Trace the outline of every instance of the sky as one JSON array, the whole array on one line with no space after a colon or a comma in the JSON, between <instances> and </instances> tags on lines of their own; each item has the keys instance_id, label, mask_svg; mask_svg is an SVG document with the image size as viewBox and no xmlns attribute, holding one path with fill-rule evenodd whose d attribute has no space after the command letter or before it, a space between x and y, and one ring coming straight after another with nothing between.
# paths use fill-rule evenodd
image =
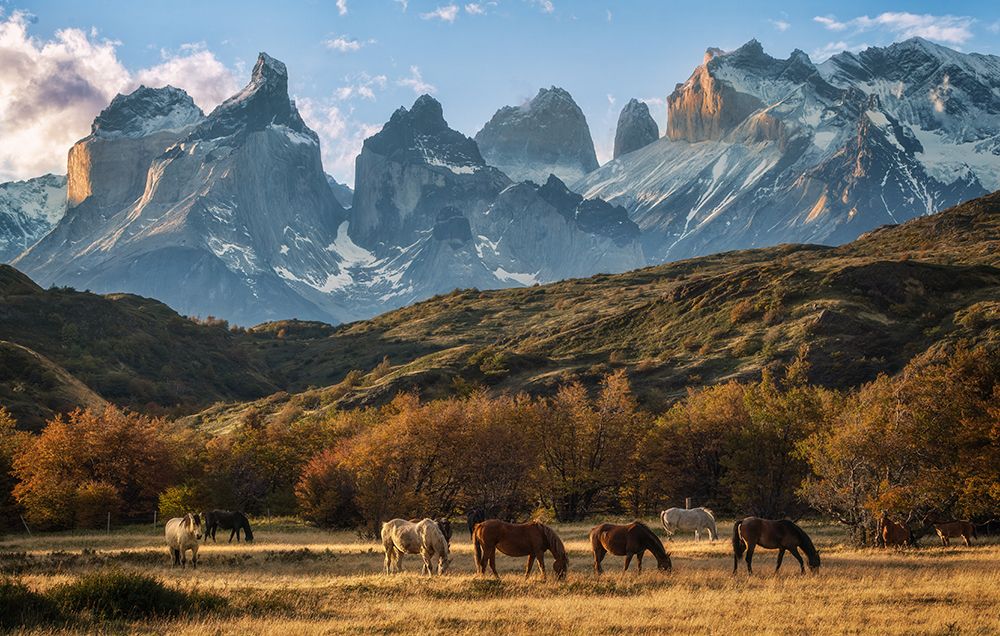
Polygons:
<instances>
[{"instance_id":1,"label":"sky","mask_svg":"<svg viewBox=\"0 0 1000 636\"><path fill-rule=\"evenodd\" d=\"M200 0L103 0L96 2L41 0L0 0L0 181L28 178L49 172L64 173L68 147L89 133L92 119L118 92L128 93L139 85L183 87L206 113L246 83L259 50L288 64L291 94L308 125L319 133L325 169L339 180L353 185L354 161L364 139L377 131L397 107L409 107L418 95L428 92L440 101L450 126L472 137L501 105L524 103L542 87L559 86L569 90L586 115L601 163L610 158L618 112L631 97L646 101L663 134L666 96L699 65L708 46L731 50L756 37L770 55L783 58L798 47L818 62L842 50L858 50L918 36L964 51L1000 55L1000 4L994 0L937 2L813 2L602 0L506 0L470 2L431 0L286 0L279 2Z\"/></svg>"}]
</instances>

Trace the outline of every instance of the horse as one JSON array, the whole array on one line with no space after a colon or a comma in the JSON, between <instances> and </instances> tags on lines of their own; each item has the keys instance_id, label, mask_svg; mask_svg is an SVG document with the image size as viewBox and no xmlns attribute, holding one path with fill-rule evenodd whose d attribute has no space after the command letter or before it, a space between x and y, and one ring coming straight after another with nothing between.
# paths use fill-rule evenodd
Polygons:
<instances>
[{"instance_id":1,"label":"horse","mask_svg":"<svg viewBox=\"0 0 1000 636\"><path fill-rule=\"evenodd\" d=\"M544 551L550 551L554 558L553 568L558 579L564 578L568 567L568 556L562 541L551 528L537 521L520 524L491 519L479 523L474 527L473 536L475 561L478 574L485 574L487 563L495 577L499 578L495 565L496 550L513 557L528 556L525 577L530 576L533 564L537 561L543 580L546 576L544 561Z\"/></svg>"},{"instance_id":2,"label":"horse","mask_svg":"<svg viewBox=\"0 0 1000 636\"><path fill-rule=\"evenodd\" d=\"M634 555L637 559L637 569L641 574L642 560L645 551L648 550L656 557L658 570L669 571L673 568L670 559L661 541L649 527L639 520L627 525L618 525L607 523L596 526L591 530L589 535L594 556L594 569L599 576L602 572L601 564L607 552L619 556L625 556L625 560L623 572L627 571Z\"/></svg>"},{"instance_id":3,"label":"horse","mask_svg":"<svg viewBox=\"0 0 1000 636\"><path fill-rule=\"evenodd\" d=\"M966 546L971 547L971 538L978 538L974 524L968 521L956 520L958 521L940 522L932 522L932 527L941 540L943 546L950 546L950 538L962 537Z\"/></svg>"},{"instance_id":4,"label":"horse","mask_svg":"<svg viewBox=\"0 0 1000 636\"><path fill-rule=\"evenodd\" d=\"M717 528L714 516L711 510L703 507L691 509L675 508L666 509L660 513L661 522L668 535L672 537L677 530L694 532L696 540L700 540L700 530L707 530L711 541L717 540L718 536Z\"/></svg>"},{"instance_id":5,"label":"horse","mask_svg":"<svg viewBox=\"0 0 1000 636\"><path fill-rule=\"evenodd\" d=\"M173 559L173 566L181 565L183 569L186 565L186 553L189 549L192 553L192 566L197 569L197 560L199 541L202 537L201 515L188 513L183 517L173 518L166 522L164 527L165 533L165 539Z\"/></svg>"},{"instance_id":6,"label":"horse","mask_svg":"<svg viewBox=\"0 0 1000 636\"><path fill-rule=\"evenodd\" d=\"M434 520L449 546L450 548L450 541L452 537L452 526L451 521L445 518L434 519ZM410 519L410 523L419 523L422 519Z\"/></svg>"},{"instance_id":7,"label":"horse","mask_svg":"<svg viewBox=\"0 0 1000 636\"><path fill-rule=\"evenodd\" d=\"M755 548L759 545L765 549L779 549L775 573L780 569L785 551L790 551L793 557L799 562L801 574L806 572L803 560L798 551L799 546L806 553L810 569L815 570L820 567L820 557L810 538L798 525L788 520L770 520L753 517L748 517L740 521L736 521L733 528L732 542L734 555L734 575L737 571L740 558L746 550L746 562L748 574L752 574L752 559Z\"/></svg>"},{"instance_id":8,"label":"horse","mask_svg":"<svg viewBox=\"0 0 1000 636\"><path fill-rule=\"evenodd\" d=\"M473 533L476 525L481 522L486 520L486 511L482 508L474 508L467 513L467 525L470 536L470 538L473 537Z\"/></svg>"},{"instance_id":9,"label":"horse","mask_svg":"<svg viewBox=\"0 0 1000 636\"><path fill-rule=\"evenodd\" d=\"M451 562L448 543L436 521L426 518L416 523L401 519L394 519L384 523L381 530L381 537L385 553L384 568L385 574L403 571L402 562L404 554L421 554L424 563L422 573L432 576L435 558L437 562L437 574L444 575Z\"/></svg>"},{"instance_id":10,"label":"horse","mask_svg":"<svg viewBox=\"0 0 1000 636\"><path fill-rule=\"evenodd\" d=\"M213 510L204 513L205 523L205 542L210 536L214 543L216 539L216 530L219 528L231 530L229 541L231 543L234 537L240 542L240 531L243 531L247 542L253 542L254 538L249 521L244 513L237 511Z\"/></svg>"},{"instance_id":11,"label":"horse","mask_svg":"<svg viewBox=\"0 0 1000 636\"><path fill-rule=\"evenodd\" d=\"M883 542L884 546L916 546L912 532L905 524L894 522L884 510L879 522L880 529L879 534Z\"/></svg>"}]
</instances>

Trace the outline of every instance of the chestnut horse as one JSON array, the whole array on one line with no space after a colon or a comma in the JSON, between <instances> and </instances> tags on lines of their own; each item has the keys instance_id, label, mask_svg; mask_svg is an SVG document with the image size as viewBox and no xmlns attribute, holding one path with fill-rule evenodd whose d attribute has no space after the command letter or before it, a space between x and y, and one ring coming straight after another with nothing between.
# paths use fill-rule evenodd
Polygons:
<instances>
[{"instance_id":1,"label":"chestnut horse","mask_svg":"<svg viewBox=\"0 0 1000 636\"><path fill-rule=\"evenodd\" d=\"M656 557L658 570L670 571L672 567L670 558L660 540L651 529L639 520L627 525L618 525L607 523L595 526L589 534L594 557L594 569L599 576L602 572L601 564L607 553L625 557L623 572L627 571L634 555L637 559L638 571L641 572L642 560L645 551L648 550Z\"/></svg>"},{"instance_id":2,"label":"chestnut horse","mask_svg":"<svg viewBox=\"0 0 1000 636\"><path fill-rule=\"evenodd\" d=\"M755 548L759 546L768 549L779 549L775 573L780 569L785 551L790 551L793 557L799 562L801 573L805 572L804 562L797 549L801 547L807 556L810 569L814 570L820 567L820 557L810 538L798 525L788 520L770 520L753 517L748 517L734 524L732 541L734 554L734 575L737 571L740 558L746 550L746 562L748 574L752 574L752 559Z\"/></svg>"},{"instance_id":3,"label":"chestnut horse","mask_svg":"<svg viewBox=\"0 0 1000 636\"><path fill-rule=\"evenodd\" d=\"M558 578L564 578L568 567L568 558L563 542L551 528L537 521L520 524L504 522L496 519L489 519L476 524L473 533L475 563L479 574L485 574L487 564L495 577L499 578L495 565L496 550L506 555L515 557L528 556L525 577L529 576L536 560L544 578L546 574L544 562L544 551L550 551L554 558L553 568Z\"/></svg>"},{"instance_id":4,"label":"chestnut horse","mask_svg":"<svg viewBox=\"0 0 1000 636\"><path fill-rule=\"evenodd\" d=\"M971 538L978 538L975 530L975 526L972 522L957 520L959 521L939 522L933 522L932 527L941 540L943 546L950 546L950 538L963 537L966 546L971 546Z\"/></svg>"},{"instance_id":5,"label":"chestnut horse","mask_svg":"<svg viewBox=\"0 0 1000 636\"><path fill-rule=\"evenodd\" d=\"M884 510L879 522L880 528L879 534L883 541L884 547L895 546L906 546L915 547L915 542L911 530L903 523L894 522Z\"/></svg>"}]
</instances>

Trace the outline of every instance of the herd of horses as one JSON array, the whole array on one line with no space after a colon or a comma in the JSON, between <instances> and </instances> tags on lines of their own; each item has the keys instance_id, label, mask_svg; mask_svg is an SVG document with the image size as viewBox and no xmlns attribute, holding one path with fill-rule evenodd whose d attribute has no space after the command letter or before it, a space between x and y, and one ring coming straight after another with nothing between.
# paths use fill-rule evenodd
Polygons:
<instances>
[{"instance_id":1,"label":"herd of horses","mask_svg":"<svg viewBox=\"0 0 1000 636\"><path fill-rule=\"evenodd\" d=\"M467 526L473 543L476 572L484 576L488 570L497 578L496 552L512 557L527 557L525 576L530 576L535 565L546 578L545 553L551 553L553 571L560 580L566 576L569 561L564 543L552 528L538 521L513 523L487 517L483 510L469 512ZM380 535L384 551L384 573L389 574L403 572L403 557L408 554L420 555L423 562L422 573L426 575L445 574L452 562L450 547L453 527L447 519L397 519L383 522ZM757 548L778 550L775 572L779 571L786 551L797 560L801 573L819 568L821 563L819 554L808 534L798 524L786 519L776 520L748 517L734 523L732 537L734 573L738 572L740 559L745 560L748 574L752 574L753 556ZM627 572L634 557L639 573L647 551L655 558L658 570L671 571L670 556L657 534L641 521L626 524L603 523L593 527L589 534L595 573L601 575L603 561L608 554L625 558L623 572ZM231 531L229 541L240 540L241 531L247 541L253 541L253 534L247 516L240 512L214 510L203 514L193 513L171 519L165 525L165 538L175 565L185 566L187 551L192 553L192 565L196 569L199 541L215 540L218 528ZM660 513L661 523L669 538L679 531L694 532L697 541L705 531L712 542L719 537L713 512L706 508L683 509L671 508ZM906 523L897 523L884 512L879 522L879 535L885 546L915 545L914 535ZM949 538L962 537L968 547L976 536L974 524L966 521L928 522L944 545L949 545Z\"/></svg>"}]
</instances>

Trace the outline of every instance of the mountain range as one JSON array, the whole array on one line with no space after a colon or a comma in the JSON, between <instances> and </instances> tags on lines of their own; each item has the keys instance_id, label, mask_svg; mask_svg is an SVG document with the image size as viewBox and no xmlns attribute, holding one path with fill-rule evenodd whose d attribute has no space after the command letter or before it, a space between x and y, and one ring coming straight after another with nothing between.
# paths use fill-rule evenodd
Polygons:
<instances>
[{"instance_id":1,"label":"mountain range","mask_svg":"<svg viewBox=\"0 0 1000 636\"><path fill-rule=\"evenodd\" d=\"M962 53L916 38L886 47L841 53L818 65L798 50L785 59L772 58L754 40L731 52L709 49L702 64L667 97L667 126L662 138L646 104L631 99L620 115L613 160L599 167L586 117L567 91L552 86L521 105L501 107L472 139L448 126L441 103L426 95L393 113L380 132L367 139L356 162L354 191L323 173L318 136L306 125L288 94L288 69L262 52L246 87L206 116L180 88L144 88L116 97L94 121L91 133L70 149L65 183L56 175L0 186L0 255L39 283L108 293L127 292L159 299L183 314L220 317L242 325L292 318L338 323L362 319L460 288L529 286L729 250L797 242L838 245L885 224L899 223L1000 188L1000 57Z\"/></svg>"}]
</instances>

